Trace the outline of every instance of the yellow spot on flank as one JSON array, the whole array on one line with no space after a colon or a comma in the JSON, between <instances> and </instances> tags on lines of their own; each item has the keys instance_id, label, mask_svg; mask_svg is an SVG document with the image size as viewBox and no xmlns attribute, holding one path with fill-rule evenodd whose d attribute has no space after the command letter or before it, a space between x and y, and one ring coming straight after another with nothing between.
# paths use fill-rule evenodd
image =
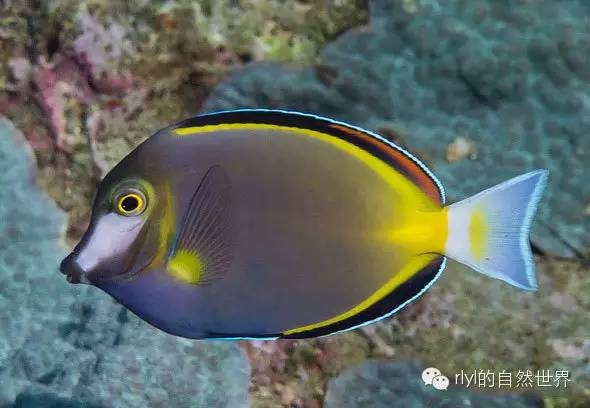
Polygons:
<instances>
[{"instance_id":1,"label":"yellow spot on flank","mask_svg":"<svg viewBox=\"0 0 590 408\"><path fill-rule=\"evenodd\" d=\"M488 238L489 226L486 218L485 209L482 207L478 207L473 210L470 218L469 229L469 239L471 246L471 255L477 260L482 259L485 255Z\"/></svg>"},{"instance_id":2,"label":"yellow spot on flank","mask_svg":"<svg viewBox=\"0 0 590 408\"><path fill-rule=\"evenodd\" d=\"M199 282L202 276L203 264L201 258L194 252L182 250L178 250L174 257L169 260L167 267L169 273L176 278L184 283L195 284Z\"/></svg>"}]
</instances>

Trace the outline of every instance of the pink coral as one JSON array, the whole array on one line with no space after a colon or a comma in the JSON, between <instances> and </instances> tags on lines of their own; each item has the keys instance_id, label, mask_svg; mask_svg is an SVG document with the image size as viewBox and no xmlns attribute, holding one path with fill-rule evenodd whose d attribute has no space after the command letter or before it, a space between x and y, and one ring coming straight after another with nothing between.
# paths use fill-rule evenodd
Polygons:
<instances>
[{"instance_id":1,"label":"pink coral","mask_svg":"<svg viewBox=\"0 0 590 408\"><path fill-rule=\"evenodd\" d=\"M118 72L115 67L124 53L131 50L131 46L125 38L126 34L121 26L113 24L105 28L87 13L81 13L79 21L81 34L75 41L72 49L59 51L50 62L43 57L39 57L39 63L33 67L28 59L14 58L9 63L16 86L24 93L33 93L45 115L56 146L61 149L68 149L68 138L65 111L66 100L71 97L80 104L88 105L95 102L100 93L122 95L135 84L131 75ZM30 83L34 85L31 90Z\"/></svg>"},{"instance_id":2,"label":"pink coral","mask_svg":"<svg viewBox=\"0 0 590 408\"><path fill-rule=\"evenodd\" d=\"M73 57L58 54L52 63L47 62L44 58L40 58L39 65L35 67L32 80L36 86L38 102L48 119L48 125L55 139L56 145L62 149L67 147L66 119L64 113L65 101L67 97L74 97L80 102L88 104L95 99L95 95L88 83L88 80Z\"/></svg>"},{"instance_id":3,"label":"pink coral","mask_svg":"<svg viewBox=\"0 0 590 408\"><path fill-rule=\"evenodd\" d=\"M56 143L58 147L63 148L66 136L64 110L64 103L63 94L58 85L58 78L54 71L52 66L42 59L39 67L37 67L34 74L34 81L37 86L38 94L37 98L48 119L50 128L55 138Z\"/></svg>"},{"instance_id":4,"label":"pink coral","mask_svg":"<svg viewBox=\"0 0 590 408\"><path fill-rule=\"evenodd\" d=\"M19 89L23 89L27 87L31 76L32 68L31 64L28 59L22 58L13 58L9 60L8 64L11 73L16 82L16 84Z\"/></svg>"},{"instance_id":5,"label":"pink coral","mask_svg":"<svg viewBox=\"0 0 590 408\"><path fill-rule=\"evenodd\" d=\"M77 55L87 62L91 66L93 77L100 77L105 73L111 71L114 65L118 63L123 55L132 51L131 43L126 38L126 33L123 27L115 23L110 24L107 28L100 24L93 16L86 12L80 14L79 21L81 33L79 37L74 41L74 48Z\"/></svg>"}]
</instances>

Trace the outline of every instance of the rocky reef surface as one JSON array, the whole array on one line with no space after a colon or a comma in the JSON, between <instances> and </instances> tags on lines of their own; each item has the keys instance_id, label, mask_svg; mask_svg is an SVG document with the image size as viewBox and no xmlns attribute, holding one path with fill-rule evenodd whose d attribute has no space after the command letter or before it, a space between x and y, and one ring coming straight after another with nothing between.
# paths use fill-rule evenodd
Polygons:
<instances>
[{"instance_id":1,"label":"rocky reef surface","mask_svg":"<svg viewBox=\"0 0 590 408\"><path fill-rule=\"evenodd\" d=\"M537 246L554 254L565 256L584 255L590 247L590 174L590 99L590 21L580 17L590 15L590 3L583 0L552 1L440 0L405 1L373 0L369 2L370 24L347 33L322 49L319 63L305 68L297 68L273 63L253 64L237 71L215 90L205 106L204 112L244 107L284 108L322 114L376 131L401 143L424 159L441 179L451 199L463 198L501 181L531 169L546 168L550 170L550 178L533 231L533 240Z\"/></svg>"},{"instance_id":2,"label":"rocky reef surface","mask_svg":"<svg viewBox=\"0 0 590 408\"><path fill-rule=\"evenodd\" d=\"M539 396L523 394L494 394L453 389L439 390L424 384L421 378L422 371L427 368L413 362L368 361L358 366L349 368L338 377L329 382L325 402L325 408L351 408L362 407L383 408L398 407L469 408L473 407L494 408L536 408L544 406Z\"/></svg>"},{"instance_id":3,"label":"rocky reef surface","mask_svg":"<svg viewBox=\"0 0 590 408\"><path fill-rule=\"evenodd\" d=\"M134 407L159 406L192 407L196 406L243 407L248 405L249 366L244 354L236 343L195 342L166 335L142 322L95 288L69 285L56 270L63 253L64 215L35 183L30 154L22 135L5 119L0 119L0 407Z\"/></svg>"}]
</instances>

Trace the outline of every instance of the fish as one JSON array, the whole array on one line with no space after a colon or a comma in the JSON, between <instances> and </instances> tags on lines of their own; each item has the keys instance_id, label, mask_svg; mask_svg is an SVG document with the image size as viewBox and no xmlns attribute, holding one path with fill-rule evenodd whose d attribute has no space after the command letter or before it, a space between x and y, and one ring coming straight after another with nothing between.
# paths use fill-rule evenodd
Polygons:
<instances>
[{"instance_id":1,"label":"fish","mask_svg":"<svg viewBox=\"0 0 590 408\"><path fill-rule=\"evenodd\" d=\"M440 276L449 258L471 267L475 271L525 290L537 289L534 261L529 239L531 225L549 173L542 169L526 173L447 206L443 186L430 169L407 150L370 131L343 122L311 114L281 110L243 109L209 113L191 117L157 131L116 165L99 184L88 229L59 267L70 283L90 284L104 291L146 322L172 335L194 339L238 340L321 337L349 330L389 317L419 298Z\"/></svg>"}]
</instances>

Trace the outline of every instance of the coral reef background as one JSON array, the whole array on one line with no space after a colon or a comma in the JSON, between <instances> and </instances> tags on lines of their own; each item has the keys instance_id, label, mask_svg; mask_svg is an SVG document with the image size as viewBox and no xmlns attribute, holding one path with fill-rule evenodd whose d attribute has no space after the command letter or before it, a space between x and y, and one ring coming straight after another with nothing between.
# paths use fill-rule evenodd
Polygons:
<instances>
[{"instance_id":1,"label":"coral reef background","mask_svg":"<svg viewBox=\"0 0 590 408\"><path fill-rule=\"evenodd\" d=\"M375 406L582 407L590 405L590 183L590 60L590 3L584 0L436 0L308 1L300 0L142 1L0 0L0 407L76 406L354 407ZM551 169L550 182L533 230L540 290L525 294L502 283L482 278L454 262L425 296L393 318L353 332L315 340L227 343L197 342L173 338L148 326L96 289L71 287L56 270L60 258L86 228L91 201L98 181L121 157L159 128L194 113L239 107L287 108L323 114L369 128L405 146L428 163L442 179L452 201L525 171L539 167ZM560 370L569 372L567 387L466 387L452 384L447 393L423 386L418 375L429 365L447 374L480 370L505 371L516 377L521 371Z\"/></svg>"}]
</instances>

